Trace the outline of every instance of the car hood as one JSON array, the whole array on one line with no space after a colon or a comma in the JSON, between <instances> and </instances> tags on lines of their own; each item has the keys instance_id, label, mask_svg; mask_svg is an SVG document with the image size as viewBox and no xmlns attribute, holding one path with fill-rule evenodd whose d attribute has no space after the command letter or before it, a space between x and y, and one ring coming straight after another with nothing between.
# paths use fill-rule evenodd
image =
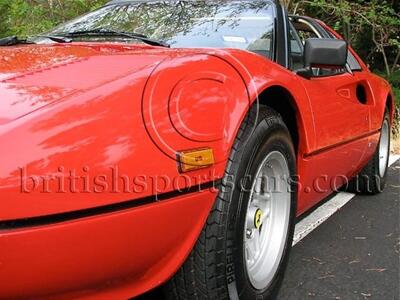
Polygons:
<instances>
[{"instance_id":1,"label":"car hood","mask_svg":"<svg viewBox=\"0 0 400 300\"><path fill-rule=\"evenodd\" d=\"M59 100L64 99L73 94L82 92L92 89L154 65L163 60L165 56L164 51L156 50L143 46L90 45L82 44L59 45L35 45L0 48L0 126L1 126ZM139 54L140 59L136 58Z\"/></svg>"},{"instance_id":2,"label":"car hood","mask_svg":"<svg viewBox=\"0 0 400 300\"><path fill-rule=\"evenodd\" d=\"M205 144L182 136L171 127L168 106L170 88L183 78L191 83L193 70L199 70L214 80L215 74L207 75L213 67L216 71L229 69L228 74L240 80L235 70L227 67L224 61L207 54L206 50L186 49L171 49L138 45L104 44L74 44L34 45L0 48L0 144L0 212L0 231L14 226L14 221L74 212L152 197L156 195L190 187L194 183L205 183L218 179L213 170L200 170L191 174L193 180L178 180L180 175L175 156L170 156L161 146L188 149L198 148ZM201 112L211 111L213 107L204 102L202 92L193 100L187 88L189 102L182 102L184 115L193 127L200 124L185 107L191 107L194 100L198 103L197 109ZM207 142L209 147L215 148L214 157L223 157L219 140ZM197 88L205 91L210 82L202 80ZM172 180L165 185L157 179L161 176ZM244 90L240 89L243 95L235 94L235 99L245 99ZM218 165L219 174L223 174L224 167L222 163ZM219 91L219 86L216 82L211 92ZM158 133L162 133L162 140L155 140ZM126 177L129 182L125 187ZM221 102L225 99L222 93Z\"/></svg>"}]
</instances>

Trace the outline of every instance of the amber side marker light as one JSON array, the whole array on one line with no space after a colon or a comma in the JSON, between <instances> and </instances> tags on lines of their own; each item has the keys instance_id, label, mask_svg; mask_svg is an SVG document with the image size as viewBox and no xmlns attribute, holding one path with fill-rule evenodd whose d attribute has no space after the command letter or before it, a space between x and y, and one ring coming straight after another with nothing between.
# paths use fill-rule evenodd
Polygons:
<instances>
[{"instance_id":1,"label":"amber side marker light","mask_svg":"<svg viewBox=\"0 0 400 300\"><path fill-rule=\"evenodd\" d=\"M182 173L191 171L208 167L215 163L213 152L212 148L202 148L200 149L196 149L184 151L177 153L177 157L179 166L179 169Z\"/></svg>"}]
</instances>

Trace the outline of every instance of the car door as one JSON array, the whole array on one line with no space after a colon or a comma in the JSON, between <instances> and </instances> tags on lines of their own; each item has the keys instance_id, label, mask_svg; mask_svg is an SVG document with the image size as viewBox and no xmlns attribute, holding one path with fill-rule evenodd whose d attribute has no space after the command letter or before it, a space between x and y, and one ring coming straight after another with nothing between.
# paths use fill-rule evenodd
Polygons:
<instances>
[{"instance_id":1,"label":"car door","mask_svg":"<svg viewBox=\"0 0 400 300\"><path fill-rule=\"evenodd\" d=\"M350 70L324 69L319 68L313 69L313 78L305 78L296 73L296 68L304 69L303 56L303 40L311 37L324 38L311 28L304 35L302 40L293 24L290 24L290 47L289 59L292 71L297 74L297 79L302 85L308 96L312 112L315 129L315 141L313 149L299 158L298 165L301 187L299 196L304 204L305 209L310 208L333 192L337 191L342 185L346 185L350 179L362 166L368 145L370 128L368 99L364 97L367 93L367 84ZM306 30L306 26L302 24L301 28Z\"/></svg>"},{"instance_id":2,"label":"car door","mask_svg":"<svg viewBox=\"0 0 400 300\"><path fill-rule=\"evenodd\" d=\"M359 99L357 95L357 90L362 89L362 83L355 77L348 73L334 75L321 77L316 77L309 80L305 79L301 80L304 87L307 91L311 104L316 130L317 151L321 151L363 138L369 131L369 107L362 102L363 100ZM353 157L356 153L348 153ZM361 153L357 153L358 158Z\"/></svg>"},{"instance_id":3,"label":"car door","mask_svg":"<svg viewBox=\"0 0 400 300\"><path fill-rule=\"evenodd\" d=\"M311 155L331 150L335 148L341 148L345 154L347 163L352 168L356 168L361 158L368 143L365 137L370 132L369 111L369 107L367 102L368 86L360 77L346 70L320 69L313 69L314 76L309 79L298 76L301 83L307 92L312 109L316 134L316 147ZM291 45L294 53L291 53L294 68L301 66L298 61L299 49L303 49L303 44L299 34L293 24L291 24ZM320 35L315 34L316 38Z\"/></svg>"}]
</instances>

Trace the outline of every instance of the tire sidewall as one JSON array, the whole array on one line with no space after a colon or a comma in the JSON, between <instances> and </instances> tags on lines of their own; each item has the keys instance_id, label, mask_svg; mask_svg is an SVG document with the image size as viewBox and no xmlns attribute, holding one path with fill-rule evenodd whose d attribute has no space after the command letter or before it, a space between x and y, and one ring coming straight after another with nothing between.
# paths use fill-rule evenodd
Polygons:
<instances>
[{"instance_id":1,"label":"tire sidewall","mask_svg":"<svg viewBox=\"0 0 400 300\"><path fill-rule=\"evenodd\" d=\"M388 167L389 159L386 167L385 172L383 176L380 175L380 152L379 154L380 148L380 144L382 136L381 136L379 140L378 146L375 154L375 158L374 162L375 166L374 165L375 173L375 179L378 180L377 185L379 188L380 193L384 190L386 183L386 179L388 171ZM388 147L387 151L388 159L390 156L391 126L390 116L388 111L386 111L383 119L382 126L383 127L384 122L387 121L389 125Z\"/></svg>"},{"instance_id":2,"label":"tire sidewall","mask_svg":"<svg viewBox=\"0 0 400 300\"><path fill-rule=\"evenodd\" d=\"M283 278L283 274L286 268L293 237L297 198L297 185L294 179L296 174L296 163L295 154L288 130L278 116L261 120L255 128L250 138L240 151L241 153L237 169L234 188L231 197L232 200L228 215L227 237L226 241L227 249L227 272L228 288L231 299L267 299L273 297L277 292ZM273 151L278 151L283 154L288 165L291 177L290 183L291 193L291 201L289 225L283 253L277 272L269 285L264 290L257 290L252 286L248 276L245 262L244 247L244 230L246 214L249 200L249 192L252 182L247 178L254 179L257 171L260 165L266 156Z\"/></svg>"}]
</instances>

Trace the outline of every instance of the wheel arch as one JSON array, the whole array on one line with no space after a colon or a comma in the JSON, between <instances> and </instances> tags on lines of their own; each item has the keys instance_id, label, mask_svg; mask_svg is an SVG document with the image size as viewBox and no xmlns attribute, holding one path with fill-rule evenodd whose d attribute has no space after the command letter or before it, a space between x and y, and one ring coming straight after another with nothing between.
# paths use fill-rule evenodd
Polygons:
<instances>
[{"instance_id":1,"label":"wheel arch","mask_svg":"<svg viewBox=\"0 0 400 300\"><path fill-rule=\"evenodd\" d=\"M261 92L258 96L258 103L269 107L273 109L280 114L284 122L288 128L293 141L294 146L297 155L301 149L302 145L305 141L306 137L301 115L300 110L295 99L290 91L284 87L279 85L274 85L267 88Z\"/></svg>"},{"instance_id":2,"label":"wheel arch","mask_svg":"<svg viewBox=\"0 0 400 300\"><path fill-rule=\"evenodd\" d=\"M387 96L386 100L385 109L389 110L391 120L392 124L394 120L395 108L394 99L391 93L390 92Z\"/></svg>"}]
</instances>

